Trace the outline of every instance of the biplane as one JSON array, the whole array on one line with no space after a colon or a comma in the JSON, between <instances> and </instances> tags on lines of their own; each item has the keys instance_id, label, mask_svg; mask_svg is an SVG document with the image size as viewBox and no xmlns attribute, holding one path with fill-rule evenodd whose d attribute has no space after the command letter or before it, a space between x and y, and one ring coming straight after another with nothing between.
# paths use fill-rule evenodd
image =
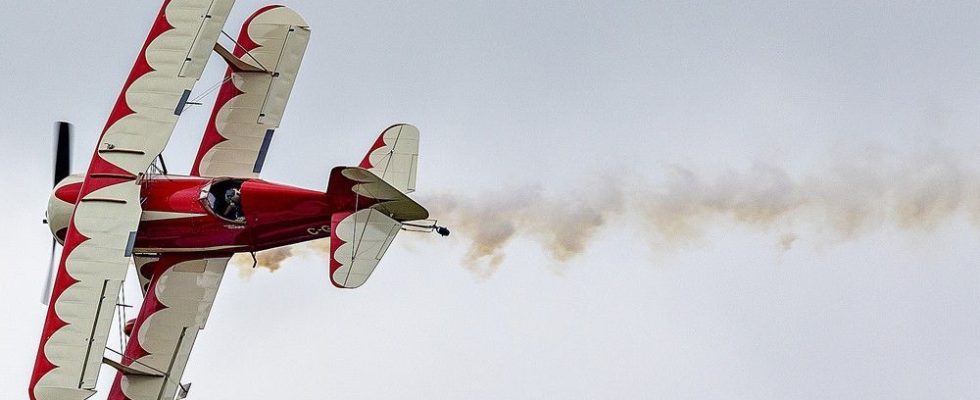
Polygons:
<instances>
[{"instance_id":1,"label":"biplane","mask_svg":"<svg viewBox=\"0 0 980 400\"><path fill-rule=\"evenodd\" d=\"M231 51L217 42L235 0L165 0L110 115L85 174L70 175L70 124L58 123L54 187L45 218L57 243L64 245L59 262L54 264L54 247L44 301L49 304L28 394L32 400L84 400L94 395L101 365L105 364L117 370L108 399L157 400L186 397L189 386L180 382L196 337L205 325L230 257L322 238L330 240L329 275L334 286L353 289L365 283L400 230L422 230L448 235L448 230L430 219L427 210L406 195L415 189L420 131L411 125L397 124L383 130L358 166L332 168L326 191L302 189L259 179L310 38L310 28L300 15L283 5L260 8L245 21ZM161 155L183 111L193 104L192 91L213 52L227 63L227 70L189 175L169 174ZM128 341L116 356L106 356L107 344L119 297L130 265L134 265L144 299L136 317L121 324Z\"/></svg>"}]
</instances>

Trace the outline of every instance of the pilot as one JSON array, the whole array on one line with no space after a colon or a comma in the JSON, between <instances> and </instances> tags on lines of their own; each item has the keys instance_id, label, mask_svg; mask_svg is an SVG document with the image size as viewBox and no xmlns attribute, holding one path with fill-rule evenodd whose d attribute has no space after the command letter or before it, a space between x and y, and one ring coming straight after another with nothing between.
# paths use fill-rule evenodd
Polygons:
<instances>
[{"instance_id":1,"label":"pilot","mask_svg":"<svg viewBox=\"0 0 980 400\"><path fill-rule=\"evenodd\" d=\"M239 220L243 219L241 212L241 198L240 189L236 188L231 188L225 192L225 198L227 205L223 214L227 219Z\"/></svg>"}]
</instances>

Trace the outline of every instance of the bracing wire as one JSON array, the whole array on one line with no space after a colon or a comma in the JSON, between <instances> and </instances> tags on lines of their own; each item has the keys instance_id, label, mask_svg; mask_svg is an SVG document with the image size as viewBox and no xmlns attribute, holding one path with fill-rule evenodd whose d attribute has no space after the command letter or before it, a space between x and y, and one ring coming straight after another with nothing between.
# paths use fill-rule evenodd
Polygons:
<instances>
[{"instance_id":1,"label":"bracing wire","mask_svg":"<svg viewBox=\"0 0 980 400\"><path fill-rule=\"evenodd\" d=\"M236 47L240 48L244 51L246 56L247 56L257 63L263 70L270 71L263 64L250 54L249 50L247 49L223 30L222 29L221 33L235 44Z\"/></svg>"},{"instance_id":2,"label":"bracing wire","mask_svg":"<svg viewBox=\"0 0 980 400\"><path fill-rule=\"evenodd\" d=\"M152 371L160 374L165 380L182 388L185 386L179 382L175 381L171 378L170 374L166 372L141 362L118 351L107 346L106 349L115 354L121 357L120 363L123 360L127 360L131 362L131 364L136 364L147 368Z\"/></svg>"},{"instance_id":3,"label":"bracing wire","mask_svg":"<svg viewBox=\"0 0 980 400\"><path fill-rule=\"evenodd\" d=\"M199 95L189 101L188 104L197 103L205 97L216 90L222 85L232 79L231 74L222 80L215 84L210 87Z\"/></svg>"},{"instance_id":4,"label":"bracing wire","mask_svg":"<svg viewBox=\"0 0 980 400\"><path fill-rule=\"evenodd\" d=\"M124 332L124 323L125 325L124 318L122 312L123 307L117 304L116 309L117 319L119 320L118 325L118 331L120 348L125 349ZM124 304L121 299L120 297L120 304Z\"/></svg>"},{"instance_id":5,"label":"bracing wire","mask_svg":"<svg viewBox=\"0 0 980 400\"><path fill-rule=\"evenodd\" d=\"M213 85L196 97L188 101L188 104L193 104L198 103L205 97L216 90L222 85L232 79L232 75L230 74L219 82ZM237 41L225 32L222 29L221 33L235 44L236 48L241 48L249 58L259 65L263 69L268 71L268 69Z\"/></svg>"}]
</instances>

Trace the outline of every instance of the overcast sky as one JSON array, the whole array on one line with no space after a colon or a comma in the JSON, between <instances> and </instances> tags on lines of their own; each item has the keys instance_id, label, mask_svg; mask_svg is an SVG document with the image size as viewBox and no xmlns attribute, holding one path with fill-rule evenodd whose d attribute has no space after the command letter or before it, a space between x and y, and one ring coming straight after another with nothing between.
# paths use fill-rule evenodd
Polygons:
<instances>
[{"instance_id":1,"label":"overcast sky","mask_svg":"<svg viewBox=\"0 0 980 400\"><path fill-rule=\"evenodd\" d=\"M274 274L261 268L247 279L230 267L207 327L197 342L183 381L194 383L190 398L501 399L683 398L688 399L963 399L980 397L980 238L975 155L980 153L980 10L976 3L796 2L694 3L678 2L335 2L290 0L311 26L313 34L294 92L263 172L264 180L323 189L331 166L357 163L381 129L395 122L413 122L423 134L417 198L453 197L482 207L442 220L456 230L451 238L402 234L364 287L347 292L331 287L325 255L292 257ZM0 17L0 73L5 83L0 100L4 226L0 231L0 302L6 305L0 343L0 398L25 398L46 308L39 303L51 233L41 223L50 189L53 121L63 119L76 123L75 171L81 173L160 4L156 1L80 1L35 1L8 8ZM675 238L644 211L652 202L634 193L659 193L675 170L689 171L713 193L752 185L760 169L791 180L793 196L809 196L809 182L827 183L814 210L759 221L720 211L697 219L697 233ZM854 175L884 187L909 175L925 202L935 190L955 201L926 222L906 224L871 197L851 196ZM548 227L576 233L596 222L571 217L605 193L624 198L577 254L558 260L541 243ZM205 106L185 112L164 155L172 172L189 171L214 95ZM503 260L492 275L485 259L465 260L482 221L513 224L519 233L500 248ZM236 37L242 20L265 3L239 0L225 29ZM864 212L885 215L850 232L820 218L861 219ZM197 93L220 81L225 67L213 56ZM542 204L525 213L493 213L496 204ZM832 214L841 198L863 203L857 214ZM112 369L104 368L100 386L110 385ZM553 225L533 225L542 212Z\"/></svg>"}]
</instances>

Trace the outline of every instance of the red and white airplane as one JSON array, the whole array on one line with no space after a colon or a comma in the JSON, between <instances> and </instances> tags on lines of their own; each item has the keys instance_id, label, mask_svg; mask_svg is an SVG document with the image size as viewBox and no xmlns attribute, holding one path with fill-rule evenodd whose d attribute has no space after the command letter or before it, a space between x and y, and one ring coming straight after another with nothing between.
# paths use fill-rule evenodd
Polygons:
<instances>
[{"instance_id":1,"label":"red and white airplane","mask_svg":"<svg viewBox=\"0 0 980 400\"><path fill-rule=\"evenodd\" d=\"M430 230L446 236L449 231L426 220L428 212L405 194L414 191L418 156L419 130L402 123L384 129L358 167L337 167L332 170L326 191L307 190L258 179L308 44L310 28L294 10L281 6L263 7L245 21L233 51L228 51L216 42L235 0L165 0L106 124L85 175L69 175L69 124L60 123L54 189L48 205L47 221L56 240L65 245L58 265L52 264L46 298L49 304L29 391L31 400L84 400L94 395L101 363L118 369L108 399L159 400L186 396L188 387L180 381L197 334L205 325L229 258L236 253L257 251L330 237L330 278L336 287L357 288L367 280L399 230ZM229 66L189 176L168 175L161 156L181 113L191 104L192 89L214 50ZM104 356L120 289L133 261L145 297L136 319L126 322L124 331L130 338L118 361Z\"/></svg>"}]
</instances>

